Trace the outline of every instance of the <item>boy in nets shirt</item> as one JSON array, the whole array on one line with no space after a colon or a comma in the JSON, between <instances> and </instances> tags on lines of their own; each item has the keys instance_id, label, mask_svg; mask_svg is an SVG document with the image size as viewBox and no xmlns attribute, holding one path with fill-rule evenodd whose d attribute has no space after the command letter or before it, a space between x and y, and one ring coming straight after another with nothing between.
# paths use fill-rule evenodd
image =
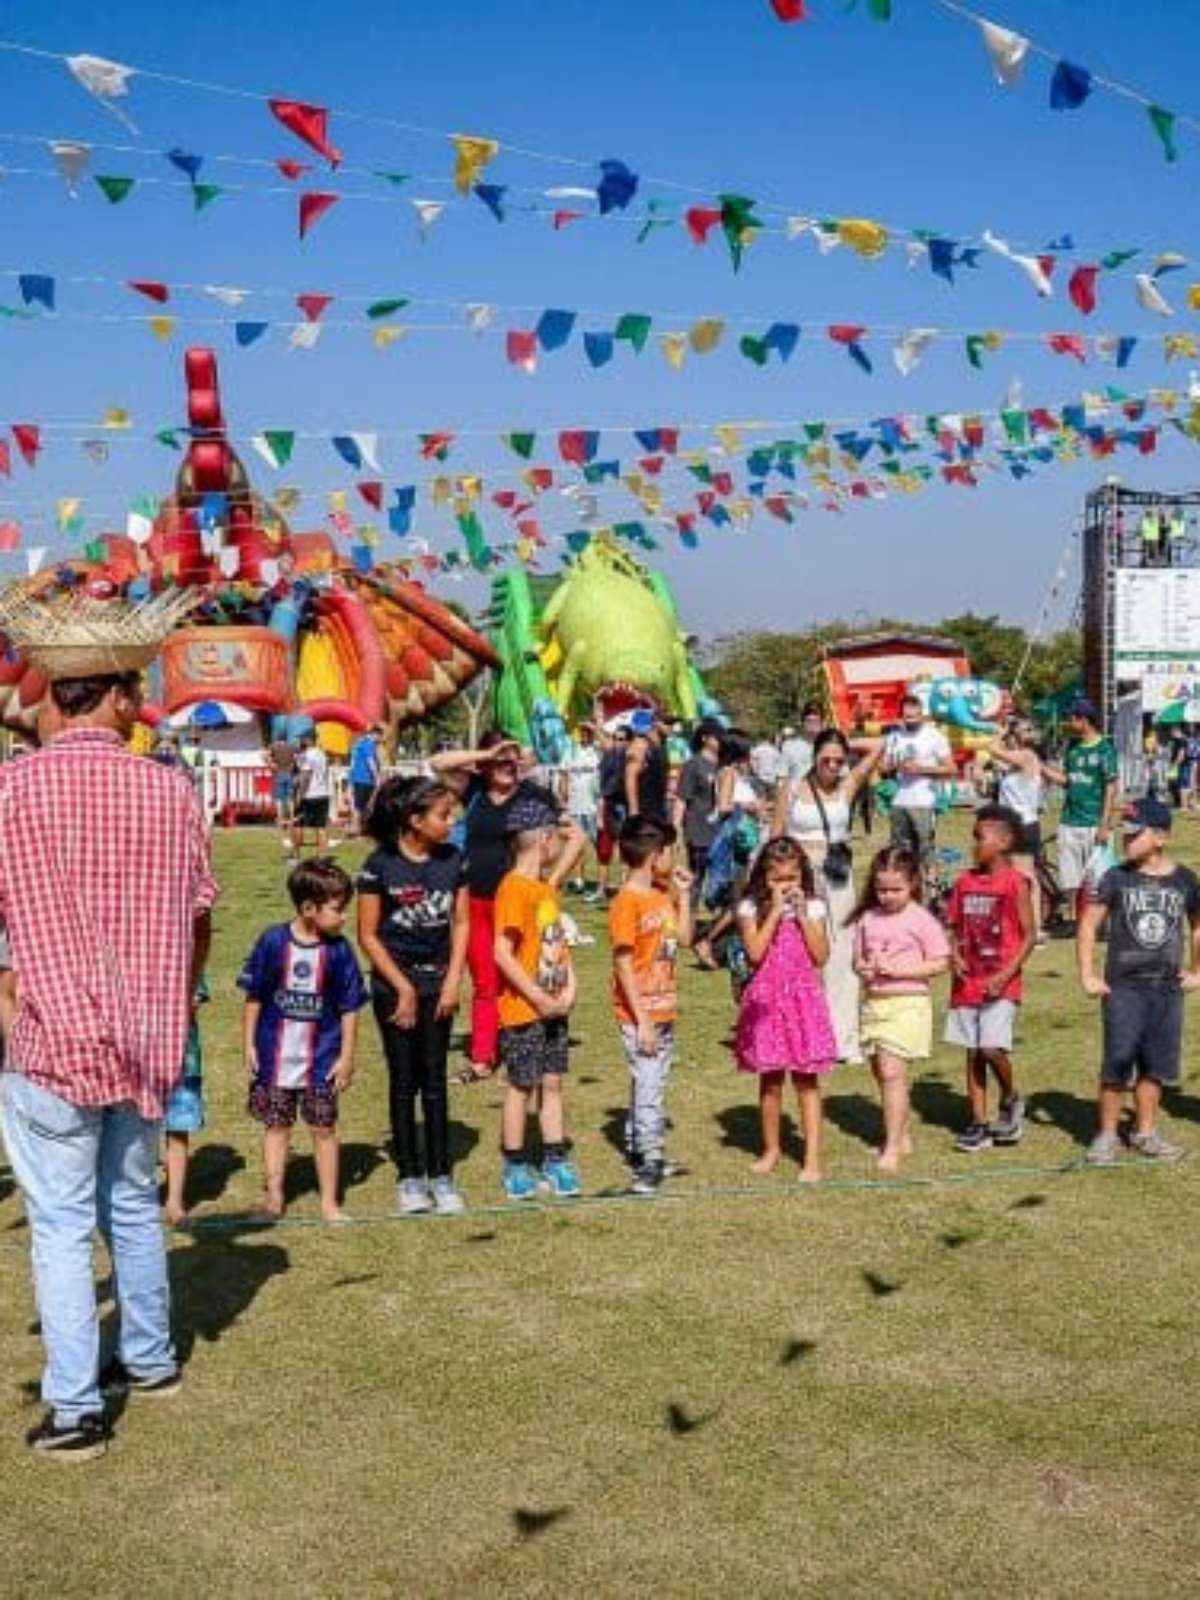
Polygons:
<instances>
[{"instance_id":1,"label":"boy in nets shirt","mask_svg":"<svg viewBox=\"0 0 1200 1600\"><path fill-rule=\"evenodd\" d=\"M677 957L680 944L689 945L692 936L691 873L673 871L676 830L656 817L629 818L622 829L618 847L629 875L610 908L609 925L613 958L613 1000L631 1077L630 1109L626 1126L626 1156L634 1172L632 1192L653 1195L665 1177L679 1170L665 1162L665 1093L674 1057L677 1004Z\"/></svg>"},{"instance_id":2,"label":"boy in nets shirt","mask_svg":"<svg viewBox=\"0 0 1200 1600\"><path fill-rule=\"evenodd\" d=\"M1164 1085L1179 1084L1184 994L1200 987L1200 879L1165 853L1172 819L1169 807L1148 796L1132 807L1125 823L1124 861L1107 872L1081 914L1077 946L1080 981L1086 993L1103 1001L1103 1050L1099 1094L1099 1129L1086 1155L1090 1165L1110 1165L1119 1151L1118 1129L1125 1093L1133 1089L1134 1124L1128 1140L1134 1152L1150 1159L1175 1160L1184 1153L1155 1128ZM1095 938L1107 914L1109 935L1104 979L1094 973Z\"/></svg>"}]
</instances>

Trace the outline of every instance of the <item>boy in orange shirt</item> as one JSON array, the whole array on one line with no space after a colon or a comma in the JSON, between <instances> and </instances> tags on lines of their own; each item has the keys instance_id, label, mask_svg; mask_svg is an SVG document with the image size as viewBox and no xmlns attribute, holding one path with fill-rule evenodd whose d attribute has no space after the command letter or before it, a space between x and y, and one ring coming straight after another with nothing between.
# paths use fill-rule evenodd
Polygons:
<instances>
[{"instance_id":1,"label":"boy in orange shirt","mask_svg":"<svg viewBox=\"0 0 1200 1600\"><path fill-rule=\"evenodd\" d=\"M680 944L688 945L692 939L691 873L673 870L676 830L660 818L636 816L626 820L618 845L628 875L610 910L609 925L613 956L613 1000L631 1077L630 1110L626 1125L627 1158L633 1168L632 1193L653 1196L665 1177L678 1170L665 1161L665 1093L674 1057L677 1004L677 955Z\"/></svg>"},{"instance_id":2,"label":"boy in orange shirt","mask_svg":"<svg viewBox=\"0 0 1200 1600\"><path fill-rule=\"evenodd\" d=\"M503 1186L510 1200L533 1199L540 1184L526 1151L526 1121L531 1096L540 1089L540 1119L543 1147L541 1181L560 1198L581 1194L580 1176L569 1156L564 1130L563 1083L568 1067L568 1018L576 999L576 985L556 890L546 880L561 851L557 812L540 795L533 793L513 800L507 823L513 865L497 890L494 912L496 962L501 981L499 1000L499 1052L508 1080L502 1118Z\"/></svg>"}]
</instances>

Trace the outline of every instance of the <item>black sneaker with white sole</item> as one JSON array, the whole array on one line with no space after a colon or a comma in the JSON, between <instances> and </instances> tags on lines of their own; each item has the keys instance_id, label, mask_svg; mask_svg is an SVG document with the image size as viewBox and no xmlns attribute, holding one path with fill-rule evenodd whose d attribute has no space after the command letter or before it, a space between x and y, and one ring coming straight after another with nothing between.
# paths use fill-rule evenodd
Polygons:
<instances>
[{"instance_id":1,"label":"black sneaker with white sole","mask_svg":"<svg viewBox=\"0 0 1200 1600\"><path fill-rule=\"evenodd\" d=\"M40 1424L27 1434L27 1444L34 1453L63 1460L82 1461L96 1459L105 1454L110 1436L103 1416L86 1414L73 1424L57 1424L51 1413L47 1413Z\"/></svg>"},{"instance_id":2,"label":"black sneaker with white sole","mask_svg":"<svg viewBox=\"0 0 1200 1600\"><path fill-rule=\"evenodd\" d=\"M998 1119L989 1126L992 1142L997 1147L1014 1146L1020 1142L1024 1131L1025 1111L1025 1104L1019 1096L1015 1096L1010 1100L1001 1102Z\"/></svg>"},{"instance_id":3,"label":"black sneaker with white sole","mask_svg":"<svg viewBox=\"0 0 1200 1600\"><path fill-rule=\"evenodd\" d=\"M118 1394L133 1394L162 1398L177 1394L182 1386L182 1369L177 1366L169 1373L153 1377L145 1377L132 1372L119 1361L114 1359L102 1371L100 1377L100 1388L105 1395Z\"/></svg>"},{"instance_id":4,"label":"black sneaker with white sole","mask_svg":"<svg viewBox=\"0 0 1200 1600\"><path fill-rule=\"evenodd\" d=\"M958 1150L971 1153L991 1148L993 1144L993 1133L986 1123L972 1123L962 1130L956 1138L955 1145Z\"/></svg>"},{"instance_id":5,"label":"black sneaker with white sole","mask_svg":"<svg viewBox=\"0 0 1200 1600\"><path fill-rule=\"evenodd\" d=\"M652 1196L658 1193L663 1180L663 1165L659 1162L650 1162L639 1168L634 1174L630 1187L630 1193L641 1196Z\"/></svg>"}]
</instances>

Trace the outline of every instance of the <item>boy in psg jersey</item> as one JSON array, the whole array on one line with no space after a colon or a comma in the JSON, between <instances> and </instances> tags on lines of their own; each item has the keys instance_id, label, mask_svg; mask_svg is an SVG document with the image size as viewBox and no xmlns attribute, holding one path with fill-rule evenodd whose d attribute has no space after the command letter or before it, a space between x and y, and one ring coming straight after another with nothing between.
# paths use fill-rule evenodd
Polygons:
<instances>
[{"instance_id":1,"label":"boy in psg jersey","mask_svg":"<svg viewBox=\"0 0 1200 1600\"><path fill-rule=\"evenodd\" d=\"M1089 1165L1110 1165L1119 1153L1118 1130L1125 1093L1133 1090L1134 1116L1128 1143L1134 1152L1149 1159L1172 1160L1184 1153L1155 1127L1164 1085L1179 1083L1184 994L1200 988L1200 879L1169 857L1166 850L1172 818L1168 806L1148 796L1131 808L1125 820L1125 858L1102 878L1095 897L1081 912L1077 946L1080 981L1086 993L1101 1000L1103 1012L1103 1050L1099 1094L1099 1129L1087 1153ZM1109 935L1104 978L1094 973L1096 935L1107 914Z\"/></svg>"},{"instance_id":2,"label":"boy in psg jersey","mask_svg":"<svg viewBox=\"0 0 1200 1600\"><path fill-rule=\"evenodd\" d=\"M358 1012L367 1002L367 991L353 951L342 932L354 887L346 873L327 857L305 861L293 869L286 884L296 912L292 920L269 928L260 936L237 981L246 996L243 1035L245 1064L251 1081L248 1106L251 1116L264 1125L264 1215L277 1220L284 1212L284 1179L292 1129L299 1113L312 1131L321 1215L326 1222L346 1221L338 1200L339 1154L336 1132L339 1093L348 1087L353 1077Z\"/></svg>"}]
</instances>

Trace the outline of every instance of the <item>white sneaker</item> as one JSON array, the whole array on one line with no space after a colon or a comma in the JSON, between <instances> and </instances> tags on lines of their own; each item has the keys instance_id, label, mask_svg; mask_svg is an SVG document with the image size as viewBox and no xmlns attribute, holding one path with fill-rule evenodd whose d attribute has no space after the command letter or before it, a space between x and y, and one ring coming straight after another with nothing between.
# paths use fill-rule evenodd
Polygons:
<instances>
[{"instance_id":1,"label":"white sneaker","mask_svg":"<svg viewBox=\"0 0 1200 1600\"><path fill-rule=\"evenodd\" d=\"M432 1194L433 1208L439 1216L462 1215L466 1210L465 1202L457 1191L452 1178L447 1175L434 1180L432 1184Z\"/></svg>"},{"instance_id":2,"label":"white sneaker","mask_svg":"<svg viewBox=\"0 0 1200 1600\"><path fill-rule=\"evenodd\" d=\"M401 1215L415 1215L429 1213L433 1208L433 1203L424 1180L417 1178L408 1178L400 1181L397 1186L397 1212Z\"/></svg>"}]
</instances>

